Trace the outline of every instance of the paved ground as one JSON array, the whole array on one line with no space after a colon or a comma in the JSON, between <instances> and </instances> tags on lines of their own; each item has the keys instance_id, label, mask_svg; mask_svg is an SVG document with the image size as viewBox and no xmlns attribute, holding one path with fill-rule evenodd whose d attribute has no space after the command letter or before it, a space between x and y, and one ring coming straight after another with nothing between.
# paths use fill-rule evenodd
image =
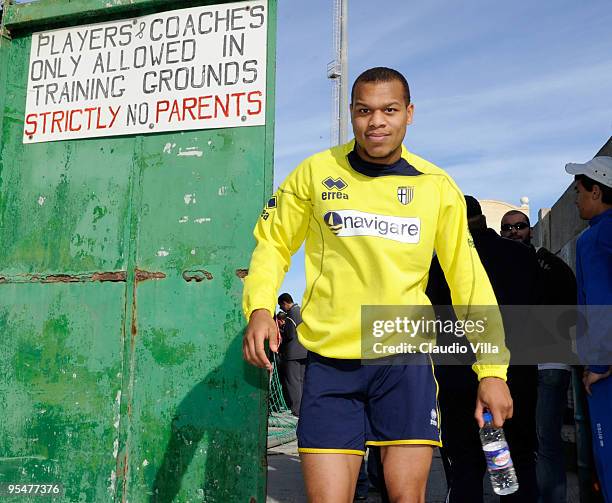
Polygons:
<instances>
[{"instance_id":1,"label":"paved ground","mask_svg":"<svg viewBox=\"0 0 612 503\"><path fill-rule=\"evenodd\" d=\"M297 445L295 441L290 443L272 448L268 450L268 492L267 503L306 503L305 491L300 468L300 463L297 451ZM436 450L427 489L427 503L443 503L446 492L446 485L441 461L437 450ZM568 503L578 503L577 484L575 475L570 473L568 477ZM500 500L492 492L487 480L488 485L485 489L485 503L496 503ZM368 503L379 503L380 499L373 493L368 500Z\"/></svg>"}]
</instances>

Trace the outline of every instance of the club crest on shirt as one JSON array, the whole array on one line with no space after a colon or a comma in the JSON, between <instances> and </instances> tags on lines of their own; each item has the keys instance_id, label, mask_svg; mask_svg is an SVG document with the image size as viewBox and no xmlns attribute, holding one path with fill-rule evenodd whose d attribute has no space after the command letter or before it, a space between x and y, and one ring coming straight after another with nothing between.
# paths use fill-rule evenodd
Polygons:
<instances>
[{"instance_id":1,"label":"club crest on shirt","mask_svg":"<svg viewBox=\"0 0 612 503\"><path fill-rule=\"evenodd\" d=\"M410 203L413 199L414 193L414 186L397 186L397 196L398 200L401 204L406 205Z\"/></svg>"}]
</instances>

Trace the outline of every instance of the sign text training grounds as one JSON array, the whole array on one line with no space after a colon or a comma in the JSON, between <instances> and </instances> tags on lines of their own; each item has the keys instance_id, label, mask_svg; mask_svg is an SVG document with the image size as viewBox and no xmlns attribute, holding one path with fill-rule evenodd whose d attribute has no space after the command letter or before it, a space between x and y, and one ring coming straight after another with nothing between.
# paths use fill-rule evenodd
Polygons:
<instances>
[{"instance_id":1,"label":"sign text training grounds","mask_svg":"<svg viewBox=\"0 0 612 503\"><path fill-rule=\"evenodd\" d=\"M23 143L165 131L265 125L267 17L267 2L260 0L190 8L123 20L36 33L32 35Z\"/></svg>"}]
</instances>

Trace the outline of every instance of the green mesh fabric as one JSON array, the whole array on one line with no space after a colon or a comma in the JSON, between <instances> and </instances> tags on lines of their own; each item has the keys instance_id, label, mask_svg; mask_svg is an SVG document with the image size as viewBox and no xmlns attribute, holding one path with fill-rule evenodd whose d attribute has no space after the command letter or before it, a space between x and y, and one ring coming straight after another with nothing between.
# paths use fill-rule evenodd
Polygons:
<instances>
[{"instance_id":1,"label":"green mesh fabric","mask_svg":"<svg viewBox=\"0 0 612 503\"><path fill-rule=\"evenodd\" d=\"M278 371L278 359L277 355L273 353L273 369L270 375L269 386L269 405L268 428L268 445L269 447L293 441L296 437L297 418L292 415L291 411L287 406L284 399L280 382Z\"/></svg>"}]
</instances>

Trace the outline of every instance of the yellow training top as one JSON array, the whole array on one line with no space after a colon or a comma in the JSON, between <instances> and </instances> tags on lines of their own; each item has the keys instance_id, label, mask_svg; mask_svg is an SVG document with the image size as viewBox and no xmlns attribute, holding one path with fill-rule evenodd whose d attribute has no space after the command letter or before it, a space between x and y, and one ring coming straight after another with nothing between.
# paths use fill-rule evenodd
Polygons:
<instances>
[{"instance_id":1,"label":"yellow training top","mask_svg":"<svg viewBox=\"0 0 612 503\"><path fill-rule=\"evenodd\" d=\"M298 328L299 341L309 350L327 357L346 359L361 358L361 305L431 305L424 291L434 249L444 271L455 306L497 306L495 295L468 231L465 199L455 183L443 170L402 148L402 159L391 166L372 165L359 158L351 142L314 155L304 161L290 174L267 204L254 230L257 243L244 286L243 306L247 321L254 310L264 308L274 314L278 293L291 258L305 240L305 262L306 284L301 313L304 321ZM489 357L478 353L474 369L480 378L491 376L505 378L507 366L498 363L509 361L499 309L495 307L493 317L489 308L486 337L477 339L498 345L502 353L495 356L495 364L486 364ZM457 312L459 319L465 318L466 312Z\"/></svg>"}]
</instances>

